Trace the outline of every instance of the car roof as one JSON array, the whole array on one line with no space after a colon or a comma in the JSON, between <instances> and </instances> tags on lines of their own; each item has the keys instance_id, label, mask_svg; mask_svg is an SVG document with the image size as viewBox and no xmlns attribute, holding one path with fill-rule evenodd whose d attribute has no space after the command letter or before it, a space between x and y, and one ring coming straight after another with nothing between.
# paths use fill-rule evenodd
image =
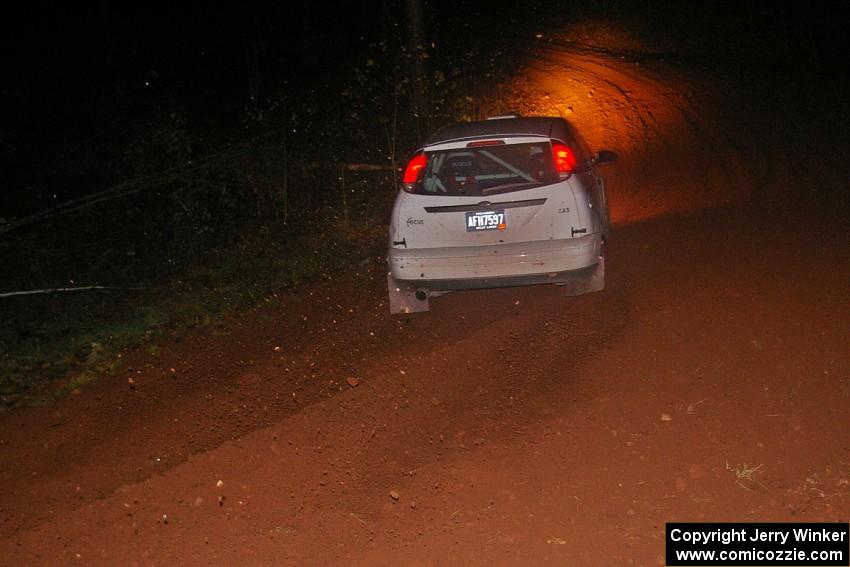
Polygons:
<instances>
[{"instance_id":1,"label":"car roof","mask_svg":"<svg viewBox=\"0 0 850 567\"><path fill-rule=\"evenodd\" d=\"M566 141L572 138L570 134L571 128L569 124L565 119L558 117L512 117L508 118L499 118L482 121L458 123L453 125L441 128L426 140L425 147L441 143L458 140L482 138L524 136L541 136Z\"/></svg>"}]
</instances>

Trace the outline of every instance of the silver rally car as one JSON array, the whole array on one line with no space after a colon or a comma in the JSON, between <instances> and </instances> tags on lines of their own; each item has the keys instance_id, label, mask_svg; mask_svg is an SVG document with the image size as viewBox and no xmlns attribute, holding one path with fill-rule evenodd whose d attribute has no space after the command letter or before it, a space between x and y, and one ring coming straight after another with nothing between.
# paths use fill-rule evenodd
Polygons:
<instances>
[{"instance_id":1,"label":"silver rally car","mask_svg":"<svg viewBox=\"0 0 850 567\"><path fill-rule=\"evenodd\" d=\"M389 305L392 313L409 313L429 310L429 298L449 291L553 283L565 285L569 296L600 290L605 286L604 246L609 230L608 208L604 182L596 167L615 160L615 153L605 150L593 155L573 127L563 118L508 116L450 126L437 131L409 161L394 205L389 229L388 272Z\"/></svg>"}]
</instances>

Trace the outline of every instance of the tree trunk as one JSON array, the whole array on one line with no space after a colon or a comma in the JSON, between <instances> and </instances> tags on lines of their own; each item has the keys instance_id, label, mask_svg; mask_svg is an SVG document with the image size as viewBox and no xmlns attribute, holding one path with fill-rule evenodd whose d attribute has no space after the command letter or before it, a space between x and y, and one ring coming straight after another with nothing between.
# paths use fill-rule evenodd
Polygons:
<instances>
[{"instance_id":1,"label":"tree trunk","mask_svg":"<svg viewBox=\"0 0 850 567\"><path fill-rule=\"evenodd\" d=\"M115 60L115 51L112 20L107 0L101 0L100 5L101 24L102 34L104 61L104 65L107 70L111 70Z\"/></svg>"},{"instance_id":2,"label":"tree trunk","mask_svg":"<svg viewBox=\"0 0 850 567\"><path fill-rule=\"evenodd\" d=\"M420 139L422 138L422 131L428 129L428 109L426 59L426 45L423 6L422 0L406 0L407 30L407 50L411 65L411 97L412 109L415 115Z\"/></svg>"}]
</instances>

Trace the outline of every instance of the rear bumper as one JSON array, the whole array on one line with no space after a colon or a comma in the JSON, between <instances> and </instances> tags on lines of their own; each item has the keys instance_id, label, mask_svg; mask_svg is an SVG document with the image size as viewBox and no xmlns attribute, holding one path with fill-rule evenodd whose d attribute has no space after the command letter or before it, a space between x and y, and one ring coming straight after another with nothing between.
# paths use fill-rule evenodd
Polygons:
<instances>
[{"instance_id":1,"label":"rear bumper","mask_svg":"<svg viewBox=\"0 0 850 567\"><path fill-rule=\"evenodd\" d=\"M563 282L594 268L598 262L601 252L601 236L596 233L578 238L528 242L487 246L417 249L391 248L388 259L390 273L397 282L433 290L448 290L499 287Z\"/></svg>"}]
</instances>

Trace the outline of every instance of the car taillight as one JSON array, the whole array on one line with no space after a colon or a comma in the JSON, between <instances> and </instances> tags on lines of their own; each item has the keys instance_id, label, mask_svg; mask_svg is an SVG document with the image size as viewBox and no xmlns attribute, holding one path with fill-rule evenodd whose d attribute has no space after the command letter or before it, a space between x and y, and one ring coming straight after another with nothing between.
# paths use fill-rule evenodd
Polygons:
<instances>
[{"instance_id":1,"label":"car taillight","mask_svg":"<svg viewBox=\"0 0 850 567\"><path fill-rule=\"evenodd\" d=\"M552 151L555 168L560 178L565 179L573 172L576 165L576 160L573 151L563 143L552 142Z\"/></svg>"},{"instance_id":2,"label":"car taillight","mask_svg":"<svg viewBox=\"0 0 850 567\"><path fill-rule=\"evenodd\" d=\"M407 191L412 190L412 186L417 182L422 172L427 164L427 157L425 153L419 153L412 158L407 165L403 177L403 183Z\"/></svg>"}]
</instances>

